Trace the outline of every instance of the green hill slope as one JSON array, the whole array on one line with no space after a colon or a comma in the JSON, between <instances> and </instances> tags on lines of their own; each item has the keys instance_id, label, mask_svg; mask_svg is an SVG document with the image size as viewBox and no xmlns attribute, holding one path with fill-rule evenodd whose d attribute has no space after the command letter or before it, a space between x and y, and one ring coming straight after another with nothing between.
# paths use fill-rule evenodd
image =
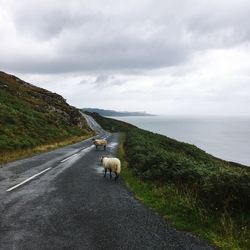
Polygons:
<instances>
[{"instance_id":1,"label":"green hill slope","mask_svg":"<svg viewBox=\"0 0 250 250\"><path fill-rule=\"evenodd\" d=\"M173 222L178 228L196 233L207 239L221 249L250 249L250 168L216 158L195 146L190 144L179 142L173 139L141 129L127 123L113 119L103 117L96 113L91 113L93 117L103 128L112 132L119 131L125 135L122 143L120 147L120 152L119 156L122 161L122 175L125 180L138 198Z\"/></svg>"},{"instance_id":2,"label":"green hill slope","mask_svg":"<svg viewBox=\"0 0 250 250\"><path fill-rule=\"evenodd\" d=\"M0 71L0 148L1 156L5 153L15 150L21 150L31 148L42 145L62 141L72 137L78 136L77 137L90 135L92 133L87 125L85 120L78 111L77 109L67 104L65 100L59 95L27 83L16 77Z\"/></svg>"},{"instance_id":3,"label":"green hill slope","mask_svg":"<svg viewBox=\"0 0 250 250\"><path fill-rule=\"evenodd\" d=\"M250 207L250 168L230 163L216 158L195 146L187 143L183 143L162 135L143 130L124 122L109 118L105 118L96 113L91 113L95 119L103 128L112 132L118 131L122 131L126 133L126 140L124 144L128 162L132 166L135 173L145 180L149 180L159 184L166 182L174 184L178 189L183 190L187 189L192 190L194 196L198 197L206 205L213 209L235 213L242 211L249 211Z\"/></svg>"}]
</instances>

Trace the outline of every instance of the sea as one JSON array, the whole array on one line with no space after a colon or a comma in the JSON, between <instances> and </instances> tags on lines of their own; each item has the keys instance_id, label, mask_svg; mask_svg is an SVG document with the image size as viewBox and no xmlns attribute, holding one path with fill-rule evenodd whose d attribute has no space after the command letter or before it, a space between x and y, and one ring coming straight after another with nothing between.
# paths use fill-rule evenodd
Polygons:
<instances>
[{"instance_id":1,"label":"sea","mask_svg":"<svg viewBox=\"0 0 250 250\"><path fill-rule=\"evenodd\" d=\"M176 139L176 140L189 143L195 145L212 155L225 160L239 163L250 167L250 117L195 117L173 116L162 116L138 116L112 117L112 118L124 121L132 124L140 128Z\"/></svg>"}]
</instances>

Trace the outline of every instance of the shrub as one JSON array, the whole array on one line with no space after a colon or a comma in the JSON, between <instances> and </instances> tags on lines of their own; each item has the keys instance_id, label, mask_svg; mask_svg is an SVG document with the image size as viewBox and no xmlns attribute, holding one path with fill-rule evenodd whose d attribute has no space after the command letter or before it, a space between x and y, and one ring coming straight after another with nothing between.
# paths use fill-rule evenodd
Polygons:
<instances>
[{"instance_id":1,"label":"shrub","mask_svg":"<svg viewBox=\"0 0 250 250\"><path fill-rule=\"evenodd\" d=\"M225 211L236 214L241 211L246 214L250 209L250 172L248 168L236 166L235 165L216 158L210 155L193 145L182 143L167 137L130 126L126 123L112 119L104 118L94 113L94 117L105 129L116 128L116 131L126 131L126 140L124 144L126 159L136 175L143 179L154 183L158 185L163 185L167 183L173 184L180 191L186 192L187 190L200 200L204 206L216 211Z\"/></svg>"}]
</instances>

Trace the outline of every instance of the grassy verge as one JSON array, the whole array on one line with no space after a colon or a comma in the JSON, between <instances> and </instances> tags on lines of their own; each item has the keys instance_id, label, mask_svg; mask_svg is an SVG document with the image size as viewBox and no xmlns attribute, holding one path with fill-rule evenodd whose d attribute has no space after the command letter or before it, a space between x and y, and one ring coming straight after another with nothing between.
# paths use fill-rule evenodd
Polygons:
<instances>
[{"instance_id":1,"label":"grassy verge","mask_svg":"<svg viewBox=\"0 0 250 250\"><path fill-rule=\"evenodd\" d=\"M76 143L82 141L91 137L94 136L94 133L90 133L87 135L70 137L66 139L61 141L57 141L53 143L37 146L33 148L23 149L14 150L2 152L0 154L0 164L3 164L12 161L24 158L30 156L40 153L49 151L62 147Z\"/></svg>"},{"instance_id":2,"label":"grassy verge","mask_svg":"<svg viewBox=\"0 0 250 250\"><path fill-rule=\"evenodd\" d=\"M197 235L209 241L213 245L220 249L250 249L250 231L247 225L248 219L242 215L236 216L232 216L226 213L227 212L221 213L213 212L202 205L202 203L192 195L192 193L188 190L180 192L176 186L170 183L158 184L146 180L142 180L133 170L133 166L129 166L126 160L126 152L124 149L124 145L126 133L123 133L121 137L121 142L119 146L119 157L122 162L122 176L127 185L133 192L135 196L149 207L163 215L168 221L178 229L195 233Z\"/></svg>"},{"instance_id":3,"label":"grassy verge","mask_svg":"<svg viewBox=\"0 0 250 250\"><path fill-rule=\"evenodd\" d=\"M96 113L91 114L104 129L113 132L122 132L126 135L123 139L123 145L120 149L120 157L123 162L123 169L122 174L126 182L137 198L141 200L147 205L160 213L177 228L195 233L220 249L250 249L250 169L246 167L235 164L216 158L195 146L187 143L183 143L165 136L140 129L130 124L101 116Z\"/></svg>"}]
</instances>

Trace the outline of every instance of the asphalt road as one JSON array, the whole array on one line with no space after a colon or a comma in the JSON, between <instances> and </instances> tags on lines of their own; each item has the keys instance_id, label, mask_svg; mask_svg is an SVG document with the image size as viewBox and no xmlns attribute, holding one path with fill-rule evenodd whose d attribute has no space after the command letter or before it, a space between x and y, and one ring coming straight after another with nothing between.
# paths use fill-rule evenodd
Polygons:
<instances>
[{"instance_id":1,"label":"asphalt road","mask_svg":"<svg viewBox=\"0 0 250 250\"><path fill-rule=\"evenodd\" d=\"M100 164L100 158L103 154L116 155L119 135L106 133L91 117L85 117L91 126L99 133L98 138L107 138L109 144L105 153L101 148L97 152L90 139L86 141L5 165L0 168L0 249L6 250L45 249L212 249L207 243L188 233L178 231L169 225L163 218L146 207L133 197L131 193L125 186L121 178L116 182L103 177L103 169Z\"/></svg>"}]
</instances>

